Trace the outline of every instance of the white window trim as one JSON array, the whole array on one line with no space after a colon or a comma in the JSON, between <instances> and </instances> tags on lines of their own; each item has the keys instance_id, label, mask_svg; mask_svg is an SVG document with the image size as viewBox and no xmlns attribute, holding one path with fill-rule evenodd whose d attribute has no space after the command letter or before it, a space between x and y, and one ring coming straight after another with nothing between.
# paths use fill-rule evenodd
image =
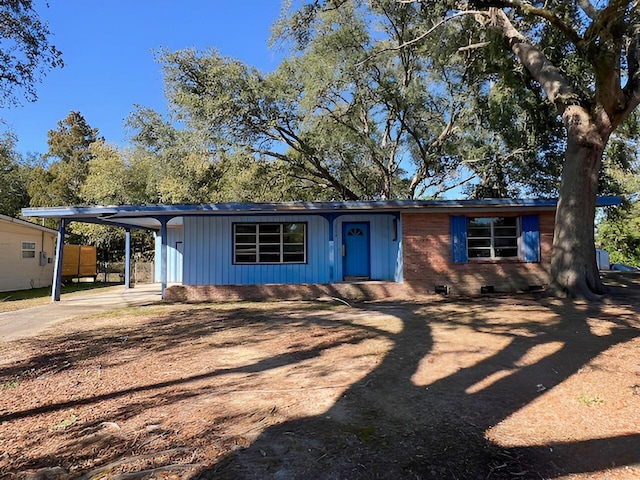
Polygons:
<instances>
[{"instance_id":1,"label":"white window trim","mask_svg":"<svg viewBox=\"0 0 640 480\"><path fill-rule=\"evenodd\" d=\"M468 226L467 229L467 257L468 261L481 261L504 260L521 260L523 256L521 240L522 235L521 220L520 216L515 217L495 216L469 216L467 219L467 226L470 219L481 218L488 218L492 219L499 218L516 218L516 255L507 257L495 256L495 241L496 237L494 231L495 226L493 221L490 222L491 237L471 237L474 239L485 239L489 238L490 242L490 257L471 257L469 254L469 244L470 236ZM473 249L485 249L488 247L470 247ZM515 238L510 236L508 237L497 237L498 238Z\"/></svg>"},{"instance_id":2,"label":"white window trim","mask_svg":"<svg viewBox=\"0 0 640 480\"><path fill-rule=\"evenodd\" d=\"M36 258L36 242L25 241L21 241L21 258L23 259L27 259ZM27 253L30 255L25 255L25 253Z\"/></svg>"}]
</instances>

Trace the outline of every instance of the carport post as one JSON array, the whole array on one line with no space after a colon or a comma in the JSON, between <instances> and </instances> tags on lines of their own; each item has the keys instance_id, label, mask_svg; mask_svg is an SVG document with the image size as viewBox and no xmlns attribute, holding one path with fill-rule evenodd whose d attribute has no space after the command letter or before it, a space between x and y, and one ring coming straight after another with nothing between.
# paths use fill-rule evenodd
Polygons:
<instances>
[{"instance_id":1,"label":"carport post","mask_svg":"<svg viewBox=\"0 0 640 480\"><path fill-rule=\"evenodd\" d=\"M60 300L62 279L62 271L64 247L65 235L65 231L67 224L67 220L61 218L59 221L55 258L52 291L52 302L58 301Z\"/></svg>"},{"instance_id":2,"label":"carport post","mask_svg":"<svg viewBox=\"0 0 640 480\"><path fill-rule=\"evenodd\" d=\"M167 217L163 217L165 216L159 218L161 225L161 267L160 271L161 279L161 294L163 300L165 297L165 290L167 286L167 221L168 223Z\"/></svg>"},{"instance_id":3,"label":"carport post","mask_svg":"<svg viewBox=\"0 0 640 480\"><path fill-rule=\"evenodd\" d=\"M131 254L131 232L128 227L125 231L125 288L127 289L131 288L130 282L131 274L131 270L130 272L131 266L130 262Z\"/></svg>"}]
</instances>

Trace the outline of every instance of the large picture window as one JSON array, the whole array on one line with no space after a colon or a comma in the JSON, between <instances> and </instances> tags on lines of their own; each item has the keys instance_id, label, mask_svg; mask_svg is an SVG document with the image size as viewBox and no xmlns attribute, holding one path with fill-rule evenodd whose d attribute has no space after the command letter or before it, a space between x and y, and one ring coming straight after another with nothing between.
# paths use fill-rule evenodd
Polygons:
<instances>
[{"instance_id":1,"label":"large picture window","mask_svg":"<svg viewBox=\"0 0 640 480\"><path fill-rule=\"evenodd\" d=\"M306 223L263 223L241 224L234 224L234 263L239 264L283 264L306 263Z\"/></svg>"},{"instance_id":2,"label":"large picture window","mask_svg":"<svg viewBox=\"0 0 640 480\"><path fill-rule=\"evenodd\" d=\"M519 255L518 243L519 231L519 226L518 217L469 217L467 220L467 252L469 260L474 258L481 259L512 258L517 258Z\"/></svg>"},{"instance_id":3,"label":"large picture window","mask_svg":"<svg viewBox=\"0 0 640 480\"><path fill-rule=\"evenodd\" d=\"M36 254L36 243L34 242L22 242L22 249L21 247L22 254L22 258L26 259L29 258L35 258Z\"/></svg>"}]
</instances>

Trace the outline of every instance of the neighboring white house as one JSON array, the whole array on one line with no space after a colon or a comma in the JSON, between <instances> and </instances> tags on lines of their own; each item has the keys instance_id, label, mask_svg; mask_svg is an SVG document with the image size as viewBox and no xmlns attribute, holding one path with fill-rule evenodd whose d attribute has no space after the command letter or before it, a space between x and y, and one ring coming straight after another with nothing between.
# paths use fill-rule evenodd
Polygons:
<instances>
[{"instance_id":1,"label":"neighboring white house","mask_svg":"<svg viewBox=\"0 0 640 480\"><path fill-rule=\"evenodd\" d=\"M0 292L52 286L55 248L57 235L57 231L25 221L0 214Z\"/></svg>"}]
</instances>

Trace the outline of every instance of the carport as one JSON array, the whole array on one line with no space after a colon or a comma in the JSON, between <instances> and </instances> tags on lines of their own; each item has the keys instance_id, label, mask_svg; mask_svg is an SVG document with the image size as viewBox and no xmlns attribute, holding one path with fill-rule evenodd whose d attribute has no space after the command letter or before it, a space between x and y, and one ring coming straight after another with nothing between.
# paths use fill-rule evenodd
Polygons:
<instances>
[{"instance_id":1,"label":"carport","mask_svg":"<svg viewBox=\"0 0 640 480\"><path fill-rule=\"evenodd\" d=\"M52 301L59 301L62 282L62 270L66 227L73 222L79 222L106 225L125 228L125 289L132 288L130 283L131 265L131 231L137 229L158 232L162 238L160 260L160 282L162 286L162 299L167 285L167 225L172 222L177 224L181 222L181 206L148 205L138 206L54 207L26 208L21 211L24 217L49 218L58 219L58 224L52 292Z\"/></svg>"},{"instance_id":2,"label":"carport","mask_svg":"<svg viewBox=\"0 0 640 480\"><path fill-rule=\"evenodd\" d=\"M58 219L58 230L52 294L52 301L59 301L62 281L62 269L66 227L72 222L78 222L98 224L120 227L125 229L125 287L130 288L131 231L137 229L154 231L161 237L159 259L160 267L157 271L162 288L163 300L168 281L168 227L178 227L183 225L185 217L203 217L214 216L220 218L246 215L264 217L279 215L295 216L316 215L326 220L329 226L326 241L333 249L333 222L340 215L364 213L372 215L384 214L394 216L393 227L398 230L400 212L401 208L420 209L431 202L409 201L364 201L360 202L302 202L280 203L247 203L233 202L217 204L182 205L133 205L74 207L70 206L26 208L21 211L25 217L47 218ZM328 261L335 262L336 255L332 255ZM399 239L397 232L394 242Z\"/></svg>"}]
</instances>

